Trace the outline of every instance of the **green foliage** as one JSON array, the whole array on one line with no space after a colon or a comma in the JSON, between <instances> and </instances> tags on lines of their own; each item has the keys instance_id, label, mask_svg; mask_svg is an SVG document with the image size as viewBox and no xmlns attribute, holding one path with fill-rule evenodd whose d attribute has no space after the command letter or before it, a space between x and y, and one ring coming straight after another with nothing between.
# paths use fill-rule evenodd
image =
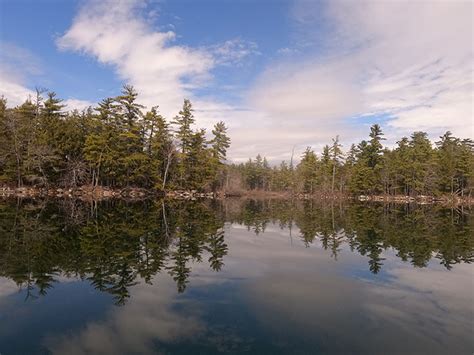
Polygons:
<instances>
[{"instance_id":1,"label":"green foliage","mask_svg":"<svg viewBox=\"0 0 474 355\"><path fill-rule=\"evenodd\" d=\"M35 103L30 100L15 108L8 108L6 100L0 99L0 127L2 133L0 137L0 181L18 185L29 184L39 186L59 185L69 187L83 185L121 187L136 186L148 188L156 187L162 189L166 187L188 189L210 190L214 184L222 184L224 167L223 162L230 144L225 125L220 121L213 130L214 138L207 143L204 130L193 131L191 127L194 122L192 104L185 99L183 107L173 123L178 125L176 135L172 133L164 117L159 114L157 106L143 114L143 106L137 102L138 94L132 86L125 85L119 96L105 99L94 109L90 108L83 111L65 112L63 103L54 92L47 93L47 98L43 100L42 91L38 90ZM179 152L174 144L179 141Z\"/></svg>"},{"instance_id":2,"label":"green foliage","mask_svg":"<svg viewBox=\"0 0 474 355\"><path fill-rule=\"evenodd\" d=\"M54 202L39 199L23 200L0 202L0 276L9 278L26 291L27 298L35 298L46 295L60 277L73 275L89 282L99 291L110 294L118 305L124 305L130 296L130 288L141 281L152 283L156 274L166 272L174 279L179 292L185 291L194 264L201 263L216 271L223 269L228 249L225 238L225 222L241 224L258 235L265 232L268 226L279 227L288 231L292 242L298 238L308 247L320 246L336 259L348 255L339 253L345 243L351 251L366 257L369 271L375 274L380 272L384 266L384 255L388 250L402 260L420 268L427 266L431 259L437 260L448 270L461 263L474 262L473 218L469 210L449 209L441 206L369 204L356 203L339 204L310 200L244 200L167 202L158 200L131 203L123 200L102 201L94 205L68 198Z\"/></svg>"},{"instance_id":3,"label":"green foliage","mask_svg":"<svg viewBox=\"0 0 474 355\"><path fill-rule=\"evenodd\" d=\"M242 175L242 178L245 182L246 186L251 189L264 190L269 190L271 185L270 177L271 173L271 169L269 165L267 159L258 154L255 160L249 159L246 163L241 165L239 170Z\"/></svg>"},{"instance_id":4,"label":"green foliage","mask_svg":"<svg viewBox=\"0 0 474 355\"><path fill-rule=\"evenodd\" d=\"M177 126L176 131L176 137L179 141L179 145L182 154L186 154L190 148L191 142L192 130L191 126L193 125L195 121L191 102L185 98L182 109L171 123Z\"/></svg>"},{"instance_id":5,"label":"green foliage","mask_svg":"<svg viewBox=\"0 0 474 355\"><path fill-rule=\"evenodd\" d=\"M212 131L214 138L210 141L214 158L219 162L225 161L227 150L230 146L231 139L227 136L227 127L223 121L217 123Z\"/></svg>"},{"instance_id":6,"label":"green foliage","mask_svg":"<svg viewBox=\"0 0 474 355\"><path fill-rule=\"evenodd\" d=\"M151 284L154 275L160 272L169 272L177 284L178 292L184 292L193 262L200 262L206 256L210 268L217 271L223 267L227 249L223 234L224 220L209 207L199 202L165 205L163 201L131 204L120 201L99 204L91 214L89 204L71 200L63 200L58 205L41 201L22 201L18 204L0 204L0 252L2 256L0 263L0 276L9 278L27 290L27 297L33 298L46 295L61 274L74 275L87 280L98 290L112 295L117 305L124 305L130 296L130 288L141 279Z\"/></svg>"},{"instance_id":7,"label":"green foliage","mask_svg":"<svg viewBox=\"0 0 474 355\"><path fill-rule=\"evenodd\" d=\"M440 141L436 142L438 148L436 158L436 169L441 191L460 194L470 193L473 184L474 160L474 142L469 139L461 140L452 136L451 132L448 131L442 136Z\"/></svg>"},{"instance_id":8,"label":"green foliage","mask_svg":"<svg viewBox=\"0 0 474 355\"><path fill-rule=\"evenodd\" d=\"M284 162L279 166L270 167L261 163L266 160L259 155L255 160L249 159L248 163L231 166L231 171L240 175L244 188L252 190L257 189L298 192L310 194L336 192L366 195L378 194L405 195L413 196L424 195L435 196L448 193L463 196L471 194L474 181L474 142L468 138L463 140L453 137L449 131L433 146L425 132L414 132L409 138L403 137L394 149L383 148L382 142L384 139L381 127L376 124L371 127L368 141L362 140L358 145L352 144L345 156L338 137L334 138L332 144L324 146L319 157L310 147L304 152L295 172Z\"/></svg>"},{"instance_id":9,"label":"green foliage","mask_svg":"<svg viewBox=\"0 0 474 355\"><path fill-rule=\"evenodd\" d=\"M227 164L227 152L230 146L230 139L224 122L219 122L213 127L211 137L207 137L205 130L193 128L195 121L191 102L186 99L178 115L170 123L159 113L157 105L144 113L144 106L138 103L138 94L132 86L124 85L120 96L103 99L94 109L66 112L63 102L54 92L37 91L35 98L26 100L21 106L9 108L5 99L0 98L0 184L31 185L42 187L55 186L75 187L82 185L121 187L134 186L148 188L211 191L241 189L313 194L344 193L371 195L375 194L434 195L450 194L460 196L471 195L474 182L474 141L457 138L447 131L433 147L425 132L415 132L409 137L403 137L392 150L383 146L384 135L378 123L371 126L368 139L352 145L345 155L338 136L318 154L308 147L295 169L293 160L272 166L262 154L241 164Z\"/></svg>"},{"instance_id":10,"label":"green foliage","mask_svg":"<svg viewBox=\"0 0 474 355\"><path fill-rule=\"evenodd\" d=\"M316 187L320 182L318 171L318 160L315 154L310 147L307 147L298 166L297 167L297 171L301 179L303 191L306 193L313 193Z\"/></svg>"}]
</instances>

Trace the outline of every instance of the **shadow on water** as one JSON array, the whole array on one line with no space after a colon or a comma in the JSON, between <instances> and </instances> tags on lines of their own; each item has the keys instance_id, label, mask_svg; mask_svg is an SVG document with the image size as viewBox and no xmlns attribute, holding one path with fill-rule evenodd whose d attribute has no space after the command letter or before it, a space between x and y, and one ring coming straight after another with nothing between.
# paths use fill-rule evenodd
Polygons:
<instances>
[{"instance_id":1,"label":"shadow on water","mask_svg":"<svg viewBox=\"0 0 474 355\"><path fill-rule=\"evenodd\" d=\"M96 202L84 202L71 200L49 201L28 200L4 201L0 203L0 276L9 278L26 291L26 299L30 300L46 295L58 280L65 277L86 280L98 290L112 295L117 305L124 305L130 297L129 288L142 280L151 284L154 274L167 272L171 275L179 292L185 292L194 262L207 263L212 270L219 271L224 267L228 248L225 238L225 222L239 224L258 235L264 232L269 225L276 225L287 233L292 244L299 237L308 248L320 245L336 260L344 246L368 259L368 269L376 275L384 266L383 252L388 249L394 250L398 258L420 268L426 267L431 259L436 258L448 270L457 264L473 262L474 248L470 211L444 208L440 206L369 204L333 204L315 201L265 200L229 200L222 201L150 201L130 202L119 200Z\"/></svg>"}]
</instances>

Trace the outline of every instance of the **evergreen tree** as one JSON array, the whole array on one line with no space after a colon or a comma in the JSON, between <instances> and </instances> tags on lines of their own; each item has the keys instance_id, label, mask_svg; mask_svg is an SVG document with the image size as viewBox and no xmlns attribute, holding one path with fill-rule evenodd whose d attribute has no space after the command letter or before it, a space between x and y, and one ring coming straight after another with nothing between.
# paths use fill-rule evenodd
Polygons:
<instances>
[{"instance_id":1,"label":"evergreen tree","mask_svg":"<svg viewBox=\"0 0 474 355\"><path fill-rule=\"evenodd\" d=\"M407 178L409 189L409 193L416 194L420 193L425 194L428 189L432 192L434 184L433 153L431 144L425 132L415 132L411 135L411 139L409 143L408 163L410 175Z\"/></svg>"},{"instance_id":2,"label":"evergreen tree","mask_svg":"<svg viewBox=\"0 0 474 355\"><path fill-rule=\"evenodd\" d=\"M301 159L300 163L297 167L297 170L301 178L303 186L303 192L312 194L315 190L316 186L320 183L318 176L318 160L313 150L309 147L307 147Z\"/></svg>"},{"instance_id":3,"label":"evergreen tree","mask_svg":"<svg viewBox=\"0 0 474 355\"><path fill-rule=\"evenodd\" d=\"M339 142L339 136L336 136L330 149L332 168L332 177L331 192L334 193L334 187L335 183L336 171L339 165L342 158L343 158L343 154L341 149L342 145Z\"/></svg>"},{"instance_id":4,"label":"evergreen tree","mask_svg":"<svg viewBox=\"0 0 474 355\"><path fill-rule=\"evenodd\" d=\"M205 130L201 129L193 133L191 137L188 153L185 158L186 176L187 185L192 189L202 190L210 183L213 171L212 168L212 152L206 147Z\"/></svg>"},{"instance_id":5,"label":"evergreen tree","mask_svg":"<svg viewBox=\"0 0 474 355\"><path fill-rule=\"evenodd\" d=\"M369 142L368 149L368 160L367 162L369 167L375 169L377 165L381 163L381 156L383 145L382 147L381 141L384 140L383 135L381 128L378 124L371 125L369 137L371 138Z\"/></svg>"},{"instance_id":6,"label":"evergreen tree","mask_svg":"<svg viewBox=\"0 0 474 355\"><path fill-rule=\"evenodd\" d=\"M222 187L227 174L227 170L224 164L225 160L226 160L227 150L230 146L230 139L227 135L227 128L222 121L217 123L212 131L213 137L210 142L211 146L213 159L212 163L214 171L213 173L215 177L212 186L213 191L216 191L220 187Z\"/></svg>"},{"instance_id":7,"label":"evergreen tree","mask_svg":"<svg viewBox=\"0 0 474 355\"><path fill-rule=\"evenodd\" d=\"M394 149L383 148L383 131L377 123L370 128L369 140L351 145L345 160L337 135L332 144L323 147L320 158L308 147L295 170L292 157L290 163L270 164L265 156L259 155L243 164L225 164L230 143L225 124L219 121L214 127L211 139L207 142L204 130L193 131L194 117L190 100L184 100L183 108L172 122L176 130L175 137L171 132L168 124L155 105L143 116L143 106L137 103L138 94L132 86L125 85L120 96L104 99L94 110L68 111L63 102L54 92L47 93L47 98L43 99L44 90L37 89L35 97L14 108L9 108L5 99L0 97L0 182L13 185L58 186L74 187L86 184L116 187L135 186L165 189L194 189L206 191L237 188L309 193L342 191L357 194L378 194L431 195L450 194L454 196L471 196L474 180L474 142L470 139L459 139L447 131L433 147L426 132L414 132L409 138L403 137ZM337 241L327 232L327 244L337 251Z\"/></svg>"},{"instance_id":8,"label":"evergreen tree","mask_svg":"<svg viewBox=\"0 0 474 355\"><path fill-rule=\"evenodd\" d=\"M213 139L210 141L212 148L214 158L221 162L225 161L226 157L227 150L230 146L231 141L227 134L227 128L223 121L217 123L212 131Z\"/></svg>"},{"instance_id":9,"label":"evergreen tree","mask_svg":"<svg viewBox=\"0 0 474 355\"><path fill-rule=\"evenodd\" d=\"M194 119L193 110L191 102L185 98L182 109L171 123L177 126L176 131L176 136L179 141L179 145L182 154L186 154L190 148L191 142L191 136L193 135L192 128L191 128L195 121Z\"/></svg>"},{"instance_id":10,"label":"evergreen tree","mask_svg":"<svg viewBox=\"0 0 474 355\"><path fill-rule=\"evenodd\" d=\"M158 186L162 187L166 184L166 180L165 176L168 172L172 157L169 153L173 151L172 139L168 124L162 115L158 113L157 107L152 107L150 111L144 116L145 128L148 137L146 150L148 154L149 158L152 163L152 175L155 182Z\"/></svg>"}]
</instances>

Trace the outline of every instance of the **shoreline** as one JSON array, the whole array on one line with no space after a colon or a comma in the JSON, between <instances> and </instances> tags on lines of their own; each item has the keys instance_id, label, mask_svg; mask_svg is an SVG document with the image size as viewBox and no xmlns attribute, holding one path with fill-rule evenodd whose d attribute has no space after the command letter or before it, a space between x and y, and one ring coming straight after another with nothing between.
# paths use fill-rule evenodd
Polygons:
<instances>
[{"instance_id":1,"label":"shoreline","mask_svg":"<svg viewBox=\"0 0 474 355\"><path fill-rule=\"evenodd\" d=\"M81 187L71 188L58 188L16 187L0 186L0 197L35 198L74 198L84 200L127 199L133 199L140 200L154 197L186 200L203 198L212 199L237 198L250 199L286 199L309 200L346 201L372 202L395 203L437 204L454 205L474 205L474 198L467 196L462 197L449 195L439 196L432 196L420 195L416 196L394 195L352 195L340 193L320 193L310 194L256 190L233 192L219 191L215 193L211 192L199 192L195 190L184 191L184 190L165 191L132 187L117 189L99 186L95 187L87 185Z\"/></svg>"}]
</instances>

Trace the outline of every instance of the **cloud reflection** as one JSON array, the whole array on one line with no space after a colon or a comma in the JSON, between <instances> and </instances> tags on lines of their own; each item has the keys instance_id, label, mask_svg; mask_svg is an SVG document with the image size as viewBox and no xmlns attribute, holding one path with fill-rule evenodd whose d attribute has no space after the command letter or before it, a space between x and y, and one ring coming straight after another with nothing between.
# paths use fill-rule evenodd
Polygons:
<instances>
[{"instance_id":1,"label":"cloud reflection","mask_svg":"<svg viewBox=\"0 0 474 355\"><path fill-rule=\"evenodd\" d=\"M279 229L276 224L269 224L265 232L258 235L239 226L226 225L226 241L230 248L223 271L217 273L211 271L205 263L194 264L188 292L181 296L176 293L175 284L167 274L159 274L153 280L153 285L143 284L132 287L130 301L124 307L111 307L102 321L91 322L76 334L60 334L48 337L44 342L53 354L99 354L154 353L187 344L210 352L253 351L264 349L277 353L304 351L343 353L350 349L355 353L396 353L461 353L473 347L471 336L473 313L472 265L462 263L450 272L432 263L423 269L415 268L393 256L386 254L386 273L373 275L366 270L366 258L350 251L346 245L341 248L342 257L336 262L320 247L306 247L303 241L289 238L289 229ZM299 230L295 227L293 234L298 236Z\"/></svg>"}]
</instances>

